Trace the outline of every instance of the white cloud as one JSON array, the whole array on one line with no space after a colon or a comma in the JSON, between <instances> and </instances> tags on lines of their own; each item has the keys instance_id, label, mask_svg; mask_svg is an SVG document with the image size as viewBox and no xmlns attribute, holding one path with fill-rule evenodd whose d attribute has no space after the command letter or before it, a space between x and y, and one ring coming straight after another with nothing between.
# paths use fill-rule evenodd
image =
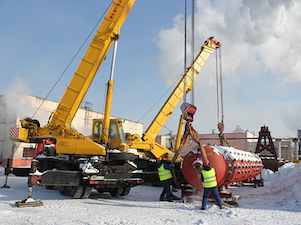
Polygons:
<instances>
[{"instance_id":1,"label":"white cloud","mask_svg":"<svg viewBox=\"0 0 301 225\"><path fill-rule=\"evenodd\" d=\"M294 1L224 1L230 4L223 4L223 8L218 7L208 0L199 0L197 3L196 22L196 34L195 41L196 50L209 36L215 36L223 45L223 51L228 56L223 58L224 62L223 72L235 72L242 65L247 66L249 62L260 61L256 65L271 71L276 75L282 76L287 82L288 78L299 81L301 78L297 73L299 68L298 63L301 59L299 55L301 46L297 40L300 40L301 34L298 30L301 22L301 2ZM159 74L168 78L172 74L178 74L183 63L183 46L184 18L179 14L174 20L173 27L168 29L162 29L159 34L157 44L161 51L158 57L158 66ZM188 55L191 51L189 48Z\"/></svg>"},{"instance_id":2,"label":"white cloud","mask_svg":"<svg viewBox=\"0 0 301 225\"><path fill-rule=\"evenodd\" d=\"M266 93L270 98L274 96L274 102L281 91L275 87L287 88L282 91L290 90L288 85L301 81L301 59L300 55L301 49L300 41L301 37L299 30L301 18L301 2L296 0L255 0L233 0L220 1L198 0L195 18L195 54L197 54L201 45L208 37L213 36L222 44L222 61L224 78L228 84L228 89L243 89L248 93L253 93L253 98L258 98L258 101L265 101L265 96L260 95L260 89L267 88L271 91ZM166 29L162 29L156 42L161 51L158 57L158 73L165 78L167 84L170 85L183 72L183 53L184 19L182 15L175 16L173 27ZM291 135L296 133L296 124L288 133L285 121L289 122L288 118L281 115L282 107L276 108L268 102L257 104L253 101L253 105L246 105L244 109L236 107L242 115L249 115L247 123L259 125L267 121L276 125L277 120L284 120L279 129L278 135ZM197 85L201 90L200 98L204 98L209 88L213 88L215 80L215 68L214 61L215 56L211 56L201 71L201 78L197 77ZM213 96L207 97L211 103L216 101ZM236 104L246 101L238 98ZM259 109L258 104L270 110ZM269 115L273 111L279 112L279 114ZM300 100L291 104L301 104ZM261 129L254 127L255 132ZM188 56L192 50L188 48ZM257 121L259 113L261 120ZM230 95L234 93L223 93ZM295 110L296 106L290 109ZM245 122L237 122L237 124ZM285 133L281 133L282 129Z\"/></svg>"}]
</instances>

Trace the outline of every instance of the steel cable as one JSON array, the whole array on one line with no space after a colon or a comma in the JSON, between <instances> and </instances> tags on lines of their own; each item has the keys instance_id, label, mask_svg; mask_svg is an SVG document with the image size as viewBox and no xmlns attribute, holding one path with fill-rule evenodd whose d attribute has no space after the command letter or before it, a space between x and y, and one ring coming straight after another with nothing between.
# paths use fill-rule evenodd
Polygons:
<instances>
[{"instance_id":1,"label":"steel cable","mask_svg":"<svg viewBox=\"0 0 301 225\"><path fill-rule=\"evenodd\" d=\"M39 106L35 112L32 117L33 118L39 110L45 101L49 96L52 92L56 86L65 74L65 73L71 65L79 53L90 37L94 31L98 26L98 25L103 19L105 15L109 9L113 1L112 1L110 5L107 8L98 21L89 34L78 50L69 63L60 76L51 89L43 100L41 104Z\"/></svg>"}]
</instances>

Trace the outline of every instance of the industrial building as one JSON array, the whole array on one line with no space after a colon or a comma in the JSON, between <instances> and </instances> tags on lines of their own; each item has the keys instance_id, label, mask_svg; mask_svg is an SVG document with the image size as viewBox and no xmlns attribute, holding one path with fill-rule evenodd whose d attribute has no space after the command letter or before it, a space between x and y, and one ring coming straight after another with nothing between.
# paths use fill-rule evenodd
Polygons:
<instances>
[{"instance_id":1,"label":"industrial building","mask_svg":"<svg viewBox=\"0 0 301 225\"><path fill-rule=\"evenodd\" d=\"M1 95L0 98L0 162L4 162L8 159L13 159L12 161L13 167L18 166L25 167L29 166L32 158L32 153L36 147L35 144L15 142L9 138L10 128L20 124L20 119L34 116L34 118L38 120L42 126L46 125L48 119L51 114L58 106L58 102L43 99L35 96L25 95L12 98L7 96ZM78 110L73 120L72 125L74 129L86 136L90 137L92 133L92 124L93 119L103 119L103 114L92 110L91 103L83 102L81 107ZM119 118L123 121L124 132L142 134L143 130L143 124L141 123ZM117 118L112 116L111 118Z\"/></svg>"}]
</instances>

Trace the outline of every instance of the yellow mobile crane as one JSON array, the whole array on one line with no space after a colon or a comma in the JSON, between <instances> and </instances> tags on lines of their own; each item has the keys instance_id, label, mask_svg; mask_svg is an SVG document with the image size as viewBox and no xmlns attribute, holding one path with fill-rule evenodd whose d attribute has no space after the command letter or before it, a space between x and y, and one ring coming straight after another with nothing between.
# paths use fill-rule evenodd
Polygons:
<instances>
[{"instance_id":1,"label":"yellow mobile crane","mask_svg":"<svg viewBox=\"0 0 301 225\"><path fill-rule=\"evenodd\" d=\"M15 127L11 129L10 138L16 141L32 143L44 143L48 140L57 145L54 151L48 151L43 155L32 161L32 165L31 172L28 179L29 195L27 199L16 203L18 206L37 205L43 204L40 202L32 201L28 201L32 195L32 189L35 184L43 185L49 188L56 186L60 187L61 194L69 194L75 198L85 197L89 197L92 187L100 191L109 191L113 196L122 195L127 195L131 187L143 182L142 178L135 178L133 171L137 169L136 165L132 161L136 156L132 154L114 154L114 152L109 153L106 144L109 130L110 116L110 107L106 108L105 122L103 128L103 135L101 141L104 145L99 144L84 136L76 131L71 129L71 123L88 89L113 42L114 46L113 58L115 58L115 52L119 35L120 29L133 5L136 0L114 0L95 35L65 92L57 108L51 115L47 125L41 127L39 122L35 119L27 118L21 121L21 127ZM111 76L111 80L109 81L108 98L112 92L113 84L112 80L114 68L114 63L112 63ZM92 163L97 166L93 168Z\"/></svg>"}]
</instances>

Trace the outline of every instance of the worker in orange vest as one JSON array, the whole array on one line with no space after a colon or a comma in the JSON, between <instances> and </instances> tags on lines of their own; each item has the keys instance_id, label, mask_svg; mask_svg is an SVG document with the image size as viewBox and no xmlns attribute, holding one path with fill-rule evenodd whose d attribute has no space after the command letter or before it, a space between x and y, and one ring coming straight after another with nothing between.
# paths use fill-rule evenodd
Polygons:
<instances>
[{"instance_id":1,"label":"worker in orange vest","mask_svg":"<svg viewBox=\"0 0 301 225\"><path fill-rule=\"evenodd\" d=\"M211 164L208 160L204 160L203 164L204 168L201 172L201 179L203 183L204 189L203 197L202 201L202 205L201 209L204 210L206 209L207 199L211 192L215 200L220 208L221 210L223 207L222 202L220 197L219 194L217 186L216 174L215 169L210 167L210 163Z\"/></svg>"}]
</instances>

